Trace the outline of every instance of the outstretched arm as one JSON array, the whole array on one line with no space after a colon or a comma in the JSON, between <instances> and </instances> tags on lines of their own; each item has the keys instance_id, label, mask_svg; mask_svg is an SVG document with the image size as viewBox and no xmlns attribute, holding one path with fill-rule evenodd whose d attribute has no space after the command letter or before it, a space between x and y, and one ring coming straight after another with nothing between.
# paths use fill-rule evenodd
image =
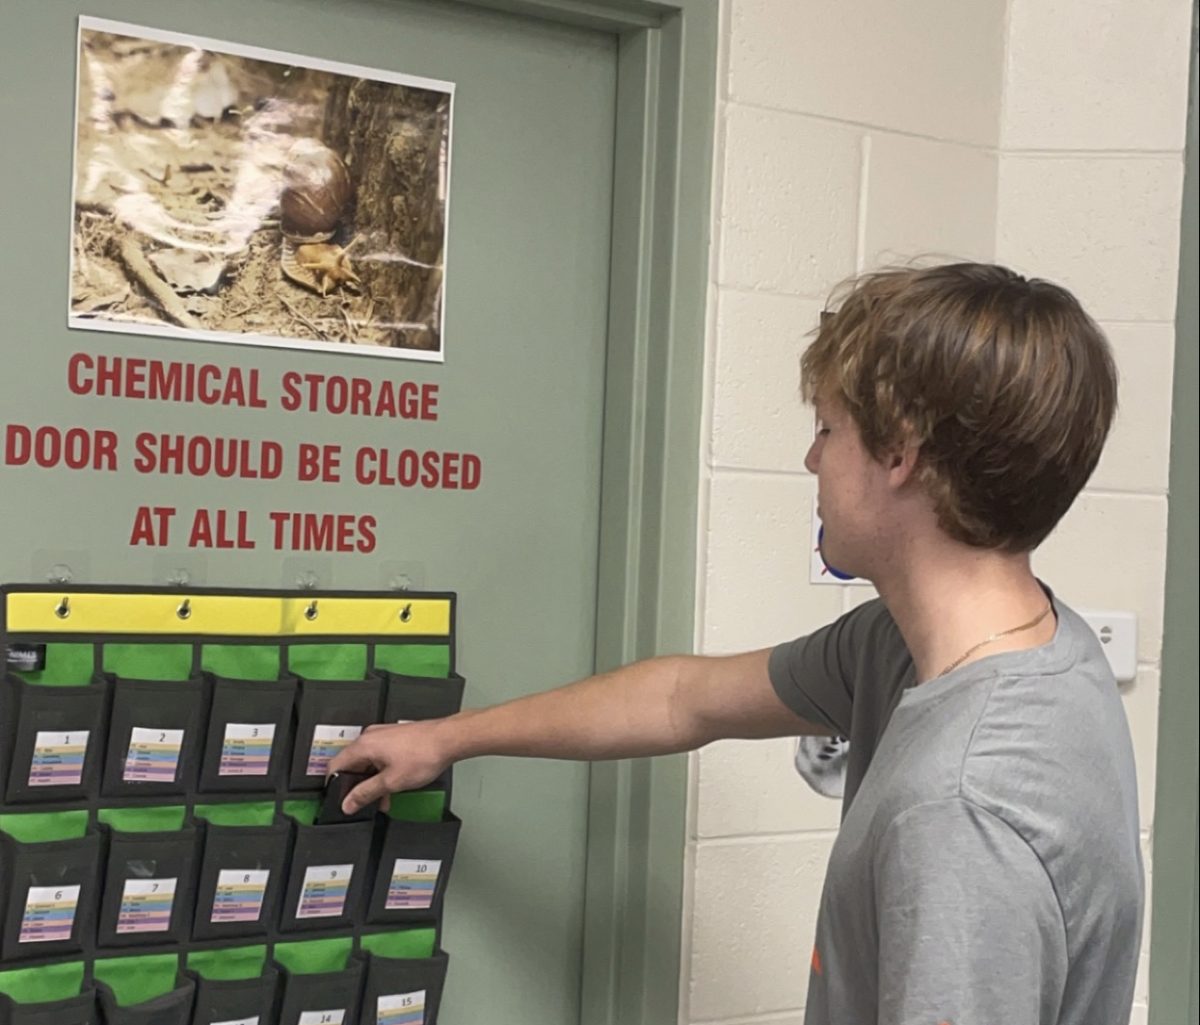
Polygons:
<instances>
[{"instance_id":1,"label":"outstretched arm","mask_svg":"<svg viewBox=\"0 0 1200 1025\"><path fill-rule=\"evenodd\" d=\"M482 710L470 710L438 721L371 727L332 761L330 771L375 771L375 775L358 786L344 802L348 813L396 792L426 785L454 762L487 754L580 760L603 760L668 754L694 749L719 739L770 737L828 733L827 729L797 717L776 695L768 675L769 648L727 657L677 656L646 660L569 685Z\"/></svg>"}]
</instances>

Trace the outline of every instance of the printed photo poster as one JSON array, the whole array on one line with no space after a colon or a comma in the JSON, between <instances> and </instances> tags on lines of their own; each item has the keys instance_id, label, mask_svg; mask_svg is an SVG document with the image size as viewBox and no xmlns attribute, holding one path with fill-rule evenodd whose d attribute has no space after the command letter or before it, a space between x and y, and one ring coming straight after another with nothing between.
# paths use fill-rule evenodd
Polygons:
<instances>
[{"instance_id":1,"label":"printed photo poster","mask_svg":"<svg viewBox=\"0 0 1200 1025\"><path fill-rule=\"evenodd\" d=\"M79 29L69 326L245 344L320 349L432 361L444 360L444 300L453 97L453 84L83 17Z\"/></svg>"}]
</instances>

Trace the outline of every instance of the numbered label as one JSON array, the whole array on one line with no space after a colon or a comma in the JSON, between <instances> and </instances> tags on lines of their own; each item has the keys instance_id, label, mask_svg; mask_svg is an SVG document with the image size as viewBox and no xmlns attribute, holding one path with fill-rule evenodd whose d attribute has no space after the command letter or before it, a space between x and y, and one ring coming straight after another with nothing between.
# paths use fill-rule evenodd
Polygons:
<instances>
[{"instance_id":1,"label":"numbered label","mask_svg":"<svg viewBox=\"0 0 1200 1025\"><path fill-rule=\"evenodd\" d=\"M276 728L275 724L247 724L227 723L225 732L218 772L218 776L264 776L268 774Z\"/></svg>"},{"instance_id":2,"label":"numbered label","mask_svg":"<svg viewBox=\"0 0 1200 1025\"><path fill-rule=\"evenodd\" d=\"M442 862L401 859L395 859L385 905L386 910L427 909L432 906Z\"/></svg>"},{"instance_id":3,"label":"numbered label","mask_svg":"<svg viewBox=\"0 0 1200 1025\"><path fill-rule=\"evenodd\" d=\"M260 1017L256 1015L251 1017L210 1023L212 1025L260 1025Z\"/></svg>"},{"instance_id":4,"label":"numbered label","mask_svg":"<svg viewBox=\"0 0 1200 1025\"><path fill-rule=\"evenodd\" d=\"M336 1009L338 1010L309 1011L301 1012L297 1025L342 1025L345 1014L345 1009Z\"/></svg>"},{"instance_id":5,"label":"numbered label","mask_svg":"<svg viewBox=\"0 0 1200 1025\"><path fill-rule=\"evenodd\" d=\"M123 775L124 782L149 782L174 783L178 773L180 754L185 734L185 730L169 730L147 727L133 727Z\"/></svg>"},{"instance_id":6,"label":"numbered label","mask_svg":"<svg viewBox=\"0 0 1200 1025\"><path fill-rule=\"evenodd\" d=\"M125 882L116 929L117 934L165 932L169 930L171 916L177 884L176 878L164 879L130 879Z\"/></svg>"},{"instance_id":7,"label":"numbered label","mask_svg":"<svg viewBox=\"0 0 1200 1025\"><path fill-rule=\"evenodd\" d=\"M377 1001L377 1025L424 1025L425 1018L426 990L411 993L380 996Z\"/></svg>"},{"instance_id":8,"label":"numbered label","mask_svg":"<svg viewBox=\"0 0 1200 1025\"><path fill-rule=\"evenodd\" d=\"M81 885L59 887L31 887L28 892L19 935L18 943L70 941L81 890Z\"/></svg>"},{"instance_id":9,"label":"numbered label","mask_svg":"<svg viewBox=\"0 0 1200 1025\"><path fill-rule=\"evenodd\" d=\"M35 738L35 743L28 780L28 786L53 786L76 785L81 783L90 731L55 732L37 731Z\"/></svg>"},{"instance_id":10,"label":"numbered label","mask_svg":"<svg viewBox=\"0 0 1200 1025\"><path fill-rule=\"evenodd\" d=\"M245 922L257 922L261 916L264 900L270 877L270 870L223 870L219 872L210 921L214 923Z\"/></svg>"},{"instance_id":11,"label":"numbered label","mask_svg":"<svg viewBox=\"0 0 1200 1025\"><path fill-rule=\"evenodd\" d=\"M338 917L343 914L353 870L353 864L310 866L305 873L296 915L296 919Z\"/></svg>"},{"instance_id":12,"label":"numbered label","mask_svg":"<svg viewBox=\"0 0 1200 1025\"><path fill-rule=\"evenodd\" d=\"M318 724L314 730L307 762L306 775L313 776L323 776L327 773L329 762L340 751L359 737L363 727L347 725L330 725Z\"/></svg>"}]
</instances>

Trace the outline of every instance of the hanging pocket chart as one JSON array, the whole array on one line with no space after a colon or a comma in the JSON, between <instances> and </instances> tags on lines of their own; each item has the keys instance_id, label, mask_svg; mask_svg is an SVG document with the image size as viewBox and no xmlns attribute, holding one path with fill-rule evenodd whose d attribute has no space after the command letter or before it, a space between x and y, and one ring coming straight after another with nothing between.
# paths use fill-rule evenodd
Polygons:
<instances>
[{"instance_id":1,"label":"hanging pocket chart","mask_svg":"<svg viewBox=\"0 0 1200 1025\"><path fill-rule=\"evenodd\" d=\"M297 592L203 588L171 591L140 586L0 587L0 634L8 658L0 687L0 1021L8 1025L186 1025L232 1022L257 1025L435 1025L450 959L441 948L443 910L461 825L450 809L451 772L421 791L396 796L389 811L364 822L317 826L315 816L329 761L371 724L443 717L461 709L465 683L456 666L456 596L451 592Z\"/></svg>"}]
</instances>

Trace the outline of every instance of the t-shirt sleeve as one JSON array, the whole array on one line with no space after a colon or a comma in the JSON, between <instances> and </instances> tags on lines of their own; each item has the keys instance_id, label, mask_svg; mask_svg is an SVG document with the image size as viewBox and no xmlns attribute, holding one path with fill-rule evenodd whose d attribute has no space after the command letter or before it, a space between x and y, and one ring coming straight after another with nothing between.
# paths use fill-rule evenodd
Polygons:
<instances>
[{"instance_id":1,"label":"t-shirt sleeve","mask_svg":"<svg viewBox=\"0 0 1200 1025\"><path fill-rule=\"evenodd\" d=\"M786 706L802 718L826 727L833 735L850 736L855 679L859 661L872 642L870 634L875 624L886 611L878 599L850 611L832 623L811 634L780 645L773 649L769 658L769 673L774 690Z\"/></svg>"},{"instance_id":2,"label":"t-shirt sleeve","mask_svg":"<svg viewBox=\"0 0 1200 1025\"><path fill-rule=\"evenodd\" d=\"M1041 861L1022 837L1005 822L964 798L956 797L911 808L890 825L881 841L876 870L876 902L879 932L878 1025L927 1025L931 1023L1033 1025L1057 1022L1065 984L1067 963L1065 929L1058 900Z\"/></svg>"}]
</instances>

